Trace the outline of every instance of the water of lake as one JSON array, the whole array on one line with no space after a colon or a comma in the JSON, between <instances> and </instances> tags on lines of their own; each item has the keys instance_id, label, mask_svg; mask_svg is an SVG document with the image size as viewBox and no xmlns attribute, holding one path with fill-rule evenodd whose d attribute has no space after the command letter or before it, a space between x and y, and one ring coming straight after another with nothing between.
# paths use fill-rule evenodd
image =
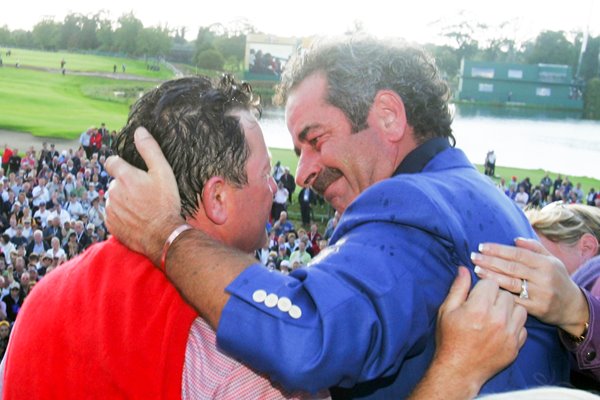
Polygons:
<instances>
[{"instance_id":1,"label":"water of lake","mask_svg":"<svg viewBox=\"0 0 600 400\"><path fill-rule=\"evenodd\" d=\"M457 107L452 128L457 141L457 147L461 148L473 163L483 164L486 153L490 150L494 150L497 157L497 165L531 169L544 169L570 175L587 176L600 179L600 122L577 119L577 113L539 111L518 109L510 110L498 108L478 108L462 105ZM276 110L266 110L261 121L268 147L293 148L292 141L285 125L283 112Z\"/></svg>"}]
</instances>

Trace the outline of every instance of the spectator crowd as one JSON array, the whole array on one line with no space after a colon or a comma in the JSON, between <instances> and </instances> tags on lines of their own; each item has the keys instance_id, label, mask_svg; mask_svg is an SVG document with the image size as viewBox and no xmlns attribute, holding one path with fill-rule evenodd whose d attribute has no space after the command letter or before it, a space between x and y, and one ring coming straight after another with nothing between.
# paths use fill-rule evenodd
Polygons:
<instances>
[{"instance_id":1,"label":"spectator crowd","mask_svg":"<svg viewBox=\"0 0 600 400\"><path fill-rule=\"evenodd\" d=\"M560 173L553 181L547 172L539 183L534 185L528 176L520 182L516 176L512 176L508 183L505 178L500 178L497 188L509 197L522 209L529 208L542 208L548 204L559 201L565 204L586 204L592 206L600 207L600 193L591 188L587 194L583 191L582 186L579 182L574 185L566 175L564 179Z\"/></svg>"},{"instance_id":2,"label":"spectator crowd","mask_svg":"<svg viewBox=\"0 0 600 400\"><path fill-rule=\"evenodd\" d=\"M7 144L3 147L0 172L0 357L4 355L10 330L26 297L38 281L57 267L81 253L95 243L105 240L107 236L105 224L105 195L109 182L109 177L104 168L104 162L111 153L111 144L117 133L110 133L103 122L100 128L90 128L82 133L79 148L59 151L53 143L43 143L40 150L31 146L23 151Z\"/></svg>"}]
</instances>

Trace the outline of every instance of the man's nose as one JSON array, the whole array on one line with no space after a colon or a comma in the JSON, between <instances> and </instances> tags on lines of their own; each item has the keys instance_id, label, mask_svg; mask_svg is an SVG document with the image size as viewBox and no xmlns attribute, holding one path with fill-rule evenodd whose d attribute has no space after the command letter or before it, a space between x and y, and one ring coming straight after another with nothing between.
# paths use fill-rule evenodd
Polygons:
<instances>
[{"instance_id":1,"label":"man's nose","mask_svg":"<svg viewBox=\"0 0 600 400\"><path fill-rule=\"evenodd\" d=\"M302 187L306 187L311 185L317 176L319 171L318 155L319 154L309 149L302 152L299 158L296 175L296 183Z\"/></svg>"}]
</instances>

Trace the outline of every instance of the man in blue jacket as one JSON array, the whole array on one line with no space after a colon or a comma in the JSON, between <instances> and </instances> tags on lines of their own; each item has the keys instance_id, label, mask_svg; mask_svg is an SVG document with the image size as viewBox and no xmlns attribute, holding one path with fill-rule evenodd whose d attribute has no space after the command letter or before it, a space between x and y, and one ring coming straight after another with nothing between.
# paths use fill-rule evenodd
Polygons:
<instances>
[{"instance_id":1,"label":"man in blue jacket","mask_svg":"<svg viewBox=\"0 0 600 400\"><path fill-rule=\"evenodd\" d=\"M423 376L435 353L436 315L461 264L473 268L470 255L482 241L511 243L515 237L536 237L521 211L473 167L461 151L454 148L448 104L449 92L431 59L420 50L373 39L356 37L322 43L287 64L278 93L286 105L286 121L299 157L296 183L313 188L343 214L327 248L305 269L300 269L287 276L270 273L249 256L218 245L200 232L191 232L162 250L166 238L182 223L172 176L162 168L151 168L148 175L112 159L107 168L117 177L111 190L108 224L113 233L135 250L145 253L158 264L166 257L166 273L183 294L217 330L219 347L291 389L315 390L333 386L333 397L406 398ZM568 382L568 362L554 329L530 317L526 324L529 337L515 361L490 379L481 389L485 393ZM165 194L149 201L133 201L137 194L153 191ZM130 227L145 226L143 239ZM144 210L134 209L130 204L144 204Z\"/></svg>"}]
</instances>

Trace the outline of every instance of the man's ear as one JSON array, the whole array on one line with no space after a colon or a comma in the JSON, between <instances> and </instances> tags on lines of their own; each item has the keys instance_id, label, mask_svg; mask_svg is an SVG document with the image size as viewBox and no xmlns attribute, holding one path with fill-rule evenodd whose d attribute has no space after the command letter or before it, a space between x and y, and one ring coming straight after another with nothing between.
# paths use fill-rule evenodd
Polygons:
<instances>
[{"instance_id":1,"label":"man's ear","mask_svg":"<svg viewBox=\"0 0 600 400\"><path fill-rule=\"evenodd\" d=\"M397 93L391 90L379 90L375 96L369 115L369 125L377 127L379 131L383 132L390 141L398 141L403 137L407 124L406 114L403 101Z\"/></svg>"},{"instance_id":2,"label":"man's ear","mask_svg":"<svg viewBox=\"0 0 600 400\"><path fill-rule=\"evenodd\" d=\"M229 186L223 178L219 176L211 177L205 184L201 196L201 204L208 219L217 225L223 225L227 220L228 216L227 199L228 201Z\"/></svg>"},{"instance_id":3,"label":"man's ear","mask_svg":"<svg viewBox=\"0 0 600 400\"><path fill-rule=\"evenodd\" d=\"M598 254L599 244L597 238L593 235L589 233L585 233L579 240L578 245L582 255L584 257L587 259L594 257Z\"/></svg>"}]
</instances>

